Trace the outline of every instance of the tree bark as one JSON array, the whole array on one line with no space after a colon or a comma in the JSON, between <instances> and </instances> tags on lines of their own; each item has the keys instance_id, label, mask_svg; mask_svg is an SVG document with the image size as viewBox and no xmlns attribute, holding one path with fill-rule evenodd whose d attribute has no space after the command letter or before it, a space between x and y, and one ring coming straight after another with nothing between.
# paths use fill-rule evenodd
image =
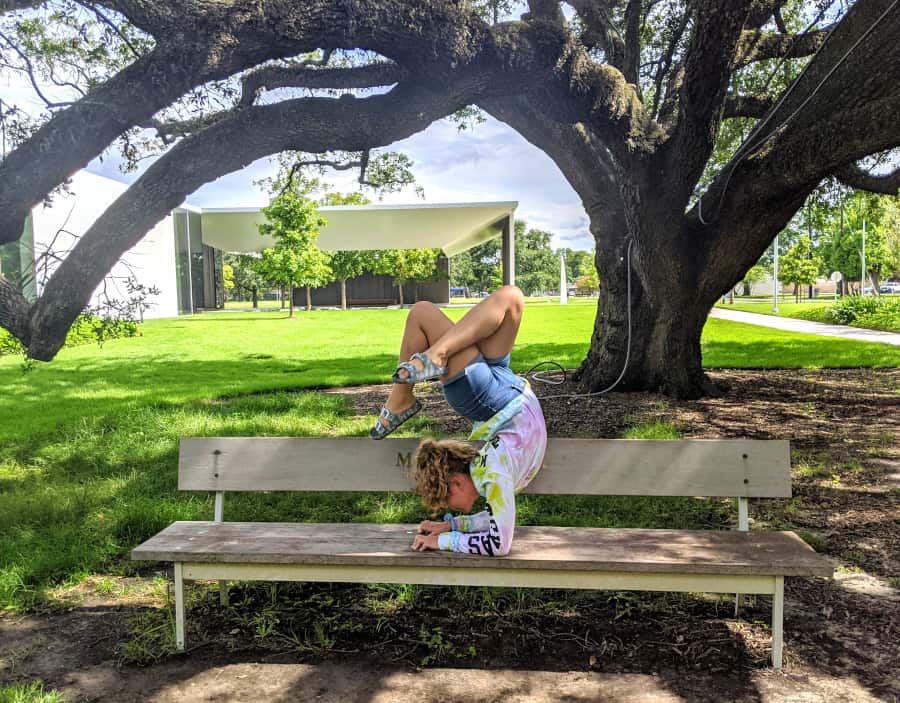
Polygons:
<instances>
[{"instance_id":1,"label":"tree bark","mask_svg":"<svg viewBox=\"0 0 900 703\"><path fill-rule=\"evenodd\" d=\"M341 310L347 310L346 282L348 280L345 278L341 280Z\"/></svg>"},{"instance_id":2,"label":"tree bark","mask_svg":"<svg viewBox=\"0 0 900 703\"><path fill-rule=\"evenodd\" d=\"M717 392L703 371L700 338L709 311L720 293L701 297L697 288L697 257L689 239L667 236L645 244L637 237L642 229L654 229L659 233L671 232L672 224L660 213L656 222L651 222L645 210L645 219L628 224L624 215L618 227L611 227L608 219L591 227L599 241L605 241L605 251L599 246L595 261L601 283L597 314L589 352L575 376L582 392L601 392L609 389L658 391L678 398L695 398ZM618 230L615 240L610 242L609 229Z\"/></svg>"},{"instance_id":3,"label":"tree bark","mask_svg":"<svg viewBox=\"0 0 900 703\"><path fill-rule=\"evenodd\" d=\"M306 285L306 311L311 311L312 307L311 302L311 287Z\"/></svg>"}]
</instances>

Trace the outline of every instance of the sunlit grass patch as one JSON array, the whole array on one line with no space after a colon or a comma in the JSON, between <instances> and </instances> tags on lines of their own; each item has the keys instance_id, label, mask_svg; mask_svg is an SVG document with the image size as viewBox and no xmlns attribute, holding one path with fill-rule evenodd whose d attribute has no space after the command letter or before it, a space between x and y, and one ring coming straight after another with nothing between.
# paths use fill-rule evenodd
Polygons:
<instances>
[{"instance_id":1,"label":"sunlit grass patch","mask_svg":"<svg viewBox=\"0 0 900 703\"><path fill-rule=\"evenodd\" d=\"M30 683L0 686L0 703L65 703L65 700L59 692L45 689L43 683L39 681L30 682Z\"/></svg>"}]
</instances>

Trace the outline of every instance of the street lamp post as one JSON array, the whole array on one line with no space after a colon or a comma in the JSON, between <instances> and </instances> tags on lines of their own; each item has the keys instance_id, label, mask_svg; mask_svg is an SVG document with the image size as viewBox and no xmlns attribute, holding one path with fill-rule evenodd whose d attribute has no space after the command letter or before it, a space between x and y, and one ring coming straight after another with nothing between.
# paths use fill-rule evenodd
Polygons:
<instances>
[{"instance_id":1,"label":"street lamp post","mask_svg":"<svg viewBox=\"0 0 900 703\"><path fill-rule=\"evenodd\" d=\"M862 227L862 240L861 263L861 289L860 287L861 296L865 296L866 265L866 248L865 244L866 236L866 222L863 218Z\"/></svg>"},{"instance_id":2,"label":"street lamp post","mask_svg":"<svg viewBox=\"0 0 900 703\"><path fill-rule=\"evenodd\" d=\"M560 305L566 305L568 296L567 279L567 275L565 261L565 257L563 253L560 253Z\"/></svg>"},{"instance_id":3,"label":"street lamp post","mask_svg":"<svg viewBox=\"0 0 900 703\"><path fill-rule=\"evenodd\" d=\"M778 251L779 247L779 237L777 234L774 243L774 255L773 278L773 306L772 311L776 313L778 312L778 259L779 255Z\"/></svg>"}]
</instances>

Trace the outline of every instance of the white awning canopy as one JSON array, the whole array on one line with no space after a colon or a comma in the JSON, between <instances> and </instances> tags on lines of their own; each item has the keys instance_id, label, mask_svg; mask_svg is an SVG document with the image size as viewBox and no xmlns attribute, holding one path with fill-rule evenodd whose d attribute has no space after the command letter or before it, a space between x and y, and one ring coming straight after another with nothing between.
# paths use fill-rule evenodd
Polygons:
<instances>
[{"instance_id":1,"label":"white awning canopy","mask_svg":"<svg viewBox=\"0 0 900 703\"><path fill-rule=\"evenodd\" d=\"M448 257L462 252L511 230L511 219L518 203L513 201L448 204L423 204L320 207L319 211L329 223L321 229L318 245L320 249L328 251L349 250L441 248ZM266 220L259 208L212 208L200 210L203 244L228 252L254 252L273 245L273 239L259 235L258 226Z\"/></svg>"}]
</instances>

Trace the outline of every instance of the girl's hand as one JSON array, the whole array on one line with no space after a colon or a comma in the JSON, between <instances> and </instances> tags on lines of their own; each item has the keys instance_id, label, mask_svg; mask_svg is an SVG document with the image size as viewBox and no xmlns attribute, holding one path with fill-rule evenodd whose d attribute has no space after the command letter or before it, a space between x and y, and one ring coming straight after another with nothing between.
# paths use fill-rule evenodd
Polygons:
<instances>
[{"instance_id":1,"label":"girl's hand","mask_svg":"<svg viewBox=\"0 0 900 703\"><path fill-rule=\"evenodd\" d=\"M420 523L419 528L419 533L427 535L436 535L450 531L450 525L448 521L427 521L427 520Z\"/></svg>"},{"instance_id":2,"label":"girl's hand","mask_svg":"<svg viewBox=\"0 0 900 703\"><path fill-rule=\"evenodd\" d=\"M416 551L437 550L438 548L438 534L432 534L424 535L420 534L415 536L414 540L412 544L412 549Z\"/></svg>"}]
</instances>

